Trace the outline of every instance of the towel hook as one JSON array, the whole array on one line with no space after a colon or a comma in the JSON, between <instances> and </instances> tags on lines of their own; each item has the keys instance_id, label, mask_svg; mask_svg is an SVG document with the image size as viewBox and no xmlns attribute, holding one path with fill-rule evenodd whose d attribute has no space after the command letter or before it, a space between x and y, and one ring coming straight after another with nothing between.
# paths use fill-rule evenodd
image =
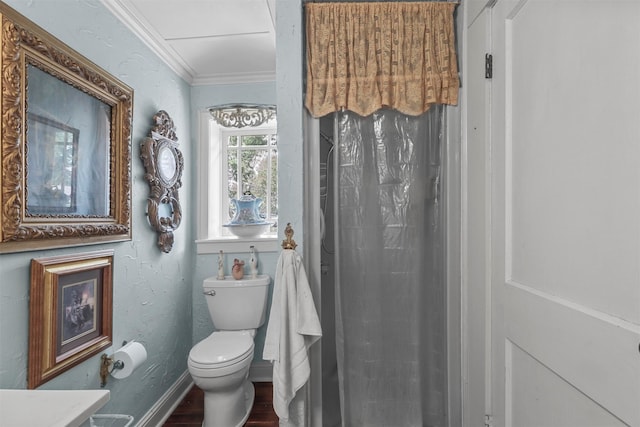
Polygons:
<instances>
[{"instance_id":1,"label":"towel hook","mask_svg":"<svg viewBox=\"0 0 640 427\"><path fill-rule=\"evenodd\" d=\"M283 249L295 249L297 245L295 241L292 238L292 237L294 233L293 228L292 228L290 223L287 223L287 225L284 232L285 236L285 240L282 241L282 245Z\"/></svg>"}]
</instances>

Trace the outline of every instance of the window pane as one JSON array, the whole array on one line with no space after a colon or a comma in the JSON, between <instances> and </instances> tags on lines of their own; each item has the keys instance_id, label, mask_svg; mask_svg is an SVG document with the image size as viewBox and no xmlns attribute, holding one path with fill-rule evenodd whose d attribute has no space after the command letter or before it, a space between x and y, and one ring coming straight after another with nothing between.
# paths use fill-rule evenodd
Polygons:
<instances>
[{"instance_id":1,"label":"window pane","mask_svg":"<svg viewBox=\"0 0 640 427\"><path fill-rule=\"evenodd\" d=\"M266 150L247 150L243 152L243 174L244 191L248 190L256 197L263 199L263 203L260 207L260 216L264 219L267 213L268 181L268 154Z\"/></svg>"},{"instance_id":2,"label":"window pane","mask_svg":"<svg viewBox=\"0 0 640 427\"><path fill-rule=\"evenodd\" d=\"M238 136L229 136L228 141L228 146L234 146L234 147L238 145Z\"/></svg>"},{"instance_id":3,"label":"window pane","mask_svg":"<svg viewBox=\"0 0 640 427\"><path fill-rule=\"evenodd\" d=\"M274 134L272 134L268 136L269 141L269 145L274 146L276 146L277 142L277 136Z\"/></svg>"},{"instance_id":4,"label":"window pane","mask_svg":"<svg viewBox=\"0 0 640 427\"><path fill-rule=\"evenodd\" d=\"M242 161L241 170L242 192L245 193L249 191L258 198L259 189L255 187L253 182L255 174L254 168L255 160L255 151L244 150L241 155Z\"/></svg>"},{"instance_id":5,"label":"window pane","mask_svg":"<svg viewBox=\"0 0 640 427\"><path fill-rule=\"evenodd\" d=\"M263 203L260 208L260 214L264 219L268 219L268 210L270 197L269 184L269 154L267 150L260 150L260 154L257 159L255 171L256 170L255 184L260 190L263 199Z\"/></svg>"},{"instance_id":6,"label":"window pane","mask_svg":"<svg viewBox=\"0 0 640 427\"><path fill-rule=\"evenodd\" d=\"M227 175L228 183L227 194L228 200L235 198L237 198L238 192L238 173L237 150L229 150L227 157ZM229 218L232 218L234 214L234 208L230 202L229 207Z\"/></svg>"},{"instance_id":7,"label":"window pane","mask_svg":"<svg viewBox=\"0 0 640 427\"><path fill-rule=\"evenodd\" d=\"M266 135L245 135L247 136L242 136L242 145L245 146L266 146L268 142L268 136Z\"/></svg>"}]
</instances>

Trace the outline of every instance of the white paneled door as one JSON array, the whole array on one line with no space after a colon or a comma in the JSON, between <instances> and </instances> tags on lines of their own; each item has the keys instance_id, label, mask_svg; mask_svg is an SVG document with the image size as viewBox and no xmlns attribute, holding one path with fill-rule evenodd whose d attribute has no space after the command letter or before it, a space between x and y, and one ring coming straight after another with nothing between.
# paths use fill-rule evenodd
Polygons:
<instances>
[{"instance_id":1,"label":"white paneled door","mask_svg":"<svg viewBox=\"0 0 640 427\"><path fill-rule=\"evenodd\" d=\"M640 0L534 0L516 1L498 0L491 10L491 48L493 56L493 75L491 83L491 177L490 181L491 219L491 408L494 426L533 427L585 427L640 426Z\"/></svg>"}]
</instances>

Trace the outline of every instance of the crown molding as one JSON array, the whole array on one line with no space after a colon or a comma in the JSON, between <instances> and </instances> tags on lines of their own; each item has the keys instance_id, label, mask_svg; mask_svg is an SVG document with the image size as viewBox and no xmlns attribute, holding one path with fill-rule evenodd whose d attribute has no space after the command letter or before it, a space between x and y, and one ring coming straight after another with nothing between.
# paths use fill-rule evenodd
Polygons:
<instances>
[{"instance_id":1,"label":"crown molding","mask_svg":"<svg viewBox=\"0 0 640 427\"><path fill-rule=\"evenodd\" d=\"M252 83L275 82L276 78L275 72L266 72L264 73L245 73L223 74L216 74L212 75L195 77L191 83L192 86L214 85L219 84L237 84Z\"/></svg>"},{"instance_id":2,"label":"crown molding","mask_svg":"<svg viewBox=\"0 0 640 427\"><path fill-rule=\"evenodd\" d=\"M149 23L140 18L135 8L129 0L100 0L103 5L113 14L160 59L180 77L192 86L198 86L222 84L237 84L267 82L275 82L276 76L275 71L268 72L225 73L206 75L197 75L193 69L177 55L173 49ZM273 20L273 6L268 2L270 11Z\"/></svg>"},{"instance_id":3,"label":"crown molding","mask_svg":"<svg viewBox=\"0 0 640 427\"><path fill-rule=\"evenodd\" d=\"M193 84L194 80L194 71L183 61L177 57L173 50L155 30L145 21L138 19L134 8L128 0L100 0L103 5L113 14L163 61L177 74L189 84Z\"/></svg>"}]
</instances>

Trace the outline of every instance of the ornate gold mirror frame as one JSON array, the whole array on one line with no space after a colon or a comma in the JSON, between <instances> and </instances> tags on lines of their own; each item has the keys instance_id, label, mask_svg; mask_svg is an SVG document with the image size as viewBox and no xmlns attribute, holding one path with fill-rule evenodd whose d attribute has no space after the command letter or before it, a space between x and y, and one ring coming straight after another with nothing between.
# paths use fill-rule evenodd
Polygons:
<instances>
[{"instance_id":1,"label":"ornate gold mirror frame","mask_svg":"<svg viewBox=\"0 0 640 427\"><path fill-rule=\"evenodd\" d=\"M132 114L133 90L0 1L1 45L0 90L2 99L0 105L2 132L0 138L0 158L2 170L0 182L0 252L15 252L131 239L130 207L131 203L130 141Z\"/></svg>"},{"instance_id":2,"label":"ornate gold mirror frame","mask_svg":"<svg viewBox=\"0 0 640 427\"><path fill-rule=\"evenodd\" d=\"M150 224L158 234L157 246L166 253L171 251L174 240L173 232L180 224L182 216L178 190L182 185L181 178L184 166L183 155L177 147L177 138L173 121L166 111L161 110L153 116L154 125L149 132L149 136L142 141L140 157L142 158L145 168L145 178L149 184L150 194L147 200L147 213Z\"/></svg>"}]
</instances>

